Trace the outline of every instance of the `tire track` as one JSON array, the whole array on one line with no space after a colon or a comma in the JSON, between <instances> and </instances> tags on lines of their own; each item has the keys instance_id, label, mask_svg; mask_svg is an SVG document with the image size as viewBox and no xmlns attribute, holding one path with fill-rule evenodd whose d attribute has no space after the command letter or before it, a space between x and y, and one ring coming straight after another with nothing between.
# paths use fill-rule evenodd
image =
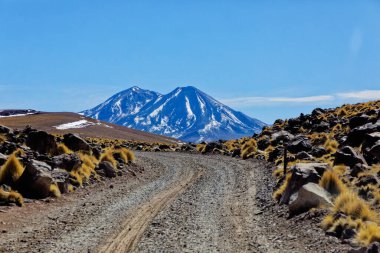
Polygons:
<instances>
[{"instance_id":1,"label":"tire track","mask_svg":"<svg viewBox=\"0 0 380 253\"><path fill-rule=\"evenodd\" d=\"M101 253L107 253L130 252L134 250L138 244L139 240L156 215L180 195L198 179L203 173L202 169L195 171L190 171L186 178L184 178L180 181L178 181L171 185L169 185L167 189L159 193L147 202L142 204L134 212L136 215L127 219L122 226L123 228L119 233L108 239L106 243L98 252Z\"/></svg>"}]
</instances>

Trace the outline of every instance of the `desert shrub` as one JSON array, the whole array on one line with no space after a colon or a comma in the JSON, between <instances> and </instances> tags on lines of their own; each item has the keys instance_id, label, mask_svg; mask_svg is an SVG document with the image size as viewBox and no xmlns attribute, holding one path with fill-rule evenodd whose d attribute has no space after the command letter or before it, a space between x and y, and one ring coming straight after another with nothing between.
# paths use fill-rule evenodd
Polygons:
<instances>
[{"instance_id":1,"label":"desert shrub","mask_svg":"<svg viewBox=\"0 0 380 253\"><path fill-rule=\"evenodd\" d=\"M204 144L197 144L196 146L196 150L199 152L203 153L205 151L206 145Z\"/></svg>"},{"instance_id":2,"label":"desert shrub","mask_svg":"<svg viewBox=\"0 0 380 253\"><path fill-rule=\"evenodd\" d=\"M24 168L18 159L16 155L18 151L15 151L14 153L10 155L5 163L0 169L0 183L9 184L11 184L17 181L21 176L24 171Z\"/></svg>"},{"instance_id":3,"label":"desert shrub","mask_svg":"<svg viewBox=\"0 0 380 253\"><path fill-rule=\"evenodd\" d=\"M291 175L292 174L288 173L285 178L285 179L283 183L273 194L273 198L277 201L279 201L281 199L282 195L287 187L289 182L291 179Z\"/></svg>"},{"instance_id":4,"label":"desert shrub","mask_svg":"<svg viewBox=\"0 0 380 253\"><path fill-rule=\"evenodd\" d=\"M0 201L3 201L7 203L15 203L19 206L22 206L24 202L22 195L17 192L13 191L7 192L9 191L6 191L1 188L0 189Z\"/></svg>"},{"instance_id":5,"label":"desert shrub","mask_svg":"<svg viewBox=\"0 0 380 253\"><path fill-rule=\"evenodd\" d=\"M50 191L51 195L58 198L61 197L61 193L57 185L55 184L51 184L50 187Z\"/></svg>"},{"instance_id":6,"label":"desert shrub","mask_svg":"<svg viewBox=\"0 0 380 253\"><path fill-rule=\"evenodd\" d=\"M354 193L350 191L345 191L336 198L334 202L335 205L333 209L334 213L342 213L349 216L353 219L360 219L366 221L378 222L379 218L376 212L372 210L368 204Z\"/></svg>"},{"instance_id":7,"label":"desert shrub","mask_svg":"<svg viewBox=\"0 0 380 253\"><path fill-rule=\"evenodd\" d=\"M115 159L115 156L119 156L125 163L128 163L134 161L135 159L134 153L128 149L124 148L120 148L118 149L112 150L112 152Z\"/></svg>"},{"instance_id":8,"label":"desert shrub","mask_svg":"<svg viewBox=\"0 0 380 253\"><path fill-rule=\"evenodd\" d=\"M380 242L380 228L376 223L368 222L363 225L359 231L356 238L358 241L364 245L368 245L374 242Z\"/></svg>"},{"instance_id":9,"label":"desert shrub","mask_svg":"<svg viewBox=\"0 0 380 253\"><path fill-rule=\"evenodd\" d=\"M60 143L59 145L58 143L58 153L61 154L70 154L74 152L68 148L64 143Z\"/></svg>"},{"instance_id":10,"label":"desert shrub","mask_svg":"<svg viewBox=\"0 0 380 253\"><path fill-rule=\"evenodd\" d=\"M252 139L251 139L248 141L242 146L241 151L241 156L244 160L245 159L254 157L254 155L257 151L257 144L256 140Z\"/></svg>"},{"instance_id":11,"label":"desert shrub","mask_svg":"<svg viewBox=\"0 0 380 253\"><path fill-rule=\"evenodd\" d=\"M329 138L329 140L328 138L324 144L324 146L329 153L332 154L336 152L339 146L339 143L334 139Z\"/></svg>"},{"instance_id":12,"label":"desert shrub","mask_svg":"<svg viewBox=\"0 0 380 253\"><path fill-rule=\"evenodd\" d=\"M321 187L322 187L327 191L333 195L337 195L347 191L347 187L344 184L339 178L334 171L328 170L326 171L325 171L319 183Z\"/></svg>"},{"instance_id":13,"label":"desert shrub","mask_svg":"<svg viewBox=\"0 0 380 253\"><path fill-rule=\"evenodd\" d=\"M112 150L110 149L106 150L103 154L101 154L100 160L101 162L106 161L110 162L116 169L117 165L117 162L114 157L113 154Z\"/></svg>"}]
</instances>

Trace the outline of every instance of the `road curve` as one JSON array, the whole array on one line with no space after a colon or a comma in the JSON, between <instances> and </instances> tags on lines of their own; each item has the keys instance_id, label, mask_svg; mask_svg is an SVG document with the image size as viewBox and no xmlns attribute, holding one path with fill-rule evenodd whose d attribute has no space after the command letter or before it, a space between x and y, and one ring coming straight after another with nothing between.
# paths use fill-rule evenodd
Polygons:
<instances>
[{"instance_id":1,"label":"road curve","mask_svg":"<svg viewBox=\"0 0 380 253\"><path fill-rule=\"evenodd\" d=\"M50 203L37 202L29 204L24 208L13 207L0 215L0 252L160 252L334 252L331 248L331 243L320 243L320 239L313 230L308 234L290 230L290 223L273 212L273 204L263 200L269 196L271 191L266 163L254 160L247 161L220 156L208 156L180 153L159 153L138 153L136 169L143 167L144 171L136 176L124 176L82 189Z\"/></svg>"}]
</instances>

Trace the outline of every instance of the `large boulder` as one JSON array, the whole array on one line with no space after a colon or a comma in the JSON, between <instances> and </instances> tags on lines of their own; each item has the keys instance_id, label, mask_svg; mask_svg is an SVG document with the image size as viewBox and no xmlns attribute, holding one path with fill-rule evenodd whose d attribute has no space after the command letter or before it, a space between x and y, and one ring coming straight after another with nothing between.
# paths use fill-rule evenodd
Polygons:
<instances>
[{"instance_id":1,"label":"large boulder","mask_svg":"<svg viewBox=\"0 0 380 253\"><path fill-rule=\"evenodd\" d=\"M328 207L334 206L331 200L331 195L324 189L316 183L307 183L300 188L298 192L295 193L291 196L288 208L289 208L289 212L290 216L296 215L307 211L311 209L322 205Z\"/></svg>"},{"instance_id":2,"label":"large boulder","mask_svg":"<svg viewBox=\"0 0 380 253\"><path fill-rule=\"evenodd\" d=\"M9 128L5 126L1 125L0 126L0 134L8 134L13 132L12 129Z\"/></svg>"},{"instance_id":3,"label":"large boulder","mask_svg":"<svg viewBox=\"0 0 380 253\"><path fill-rule=\"evenodd\" d=\"M288 151L289 151L294 154L296 154L302 151L309 151L312 149L312 145L309 139L306 137L302 135L300 135L293 138L289 143L288 141L287 147Z\"/></svg>"},{"instance_id":4,"label":"large boulder","mask_svg":"<svg viewBox=\"0 0 380 253\"><path fill-rule=\"evenodd\" d=\"M311 155L318 158L323 156L327 154L329 152L322 146L315 146L317 147L313 147L310 153L311 153Z\"/></svg>"},{"instance_id":5,"label":"large boulder","mask_svg":"<svg viewBox=\"0 0 380 253\"><path fill-rule=\"evenodd\" d=\"M203 153L207 153L211 152L215 149L223 149L223 147L221 143L217 142L209 142L211 143L207 143L203 152Z\"/></svg>"},{"instance_id":6,"label":"large boulder","mask_svg":"<svg viewBox=\"0 0 380 253\"><path fill-rule=\"evenodd\" d=\"M95 169L96 171L100 176L107 177L111 178L116 177L117 174L115 169L111 163L107 161L104 161L100 163L99 164Z\"/></svg>"},{"instance_id":7,"label":"large boulder","mask_svg":"<svg viewBox=\"0 0 380 253\"><path fill-rule=\"evenodd\" d=\"M323 173L329 168L328 164L324 163L298 163L290 169L291 177L287 184L285 189L281 197L280 202L282 204L288 204L292 195L296 192L304 185L308 183L318 183Z\"/></svg>"},{"instance_id":8,"label":"large boulder","mask_svg":"<svg viewBox=\"0 0 380 253\"><path fill-rule=\"evenodd\" d=\"M356 147L360 145L367 134L378 132L380 132L380 120L379 120L375 123L368 123L359 127L357 127L351 130L348 135L347 138L346 142L348 145Z\"/></svg>"},{"instance_id":9,"label":"large boulder","mask_svg":"<svg viewBox=\"0 0 380 253\"><path fill-rule=\"evenodd\" d=\"M281 142L287 142L294 138L294 135L286 131L282 130L277 132L276 132L271 135L271 141L273 146L275 146L279 144Z\"/></svg>"},{"instance_id":10,"label":"large boulder","mask_svg":"<svg viewBox=\"0 0 380 253\"><path fill-rule=\"evenodd\" d=\"M54 183L56 183L61 193L68 193L69 191L69 189L70 175L66 170L62 169L56 169L58 168L51 170L51 175L53 179Z\"/></svg>"},{"instance_id":11,"label":"large boulder","mask_svg":"<svg viewBox=\"0 0 380 253\"><path fill-rule=\"evenodd\" d=\"M20 178L16 181L16 188L24 197L31 198L39 199L44 198L50 196L50 187L53 182L50 171L51 171L51 167L46 163L34 160L31 160L26 166L24 171Z\"/></svg>"},{"instance_id":12,"label":"large boulder","mask_svg":"<svg viewBox=\"0 0 380 253\"><path fill-rule=\"evenodd\" d=\"M82 163L78 155L76 154L63 154L61 155L52 157L50 165L54 168L57 168L64 169L67 171L71 171L77 169L81 166Z\"/></svg>"},{"instance_id":13,"label":"large boulder","mask_svg":"<svg viewBox=\"0 0 380 253\"><path fill-rule=\"evenodd\" d=\"M40 153L41 154L53 154L57 152L57 145L54 136L44 131L33 131L29 133L27 138L26 139L26 145L31 148L31 149Z\"/></svg>"},{"instance_id":14,"label":"large boulder","mask_svg":"<svg viewBox=\"0 0 380 253\"><path fill-rule=\"evenodd\" d=\"M327 122L322 121L321 123L313 125L312 130L314 132L325 132L329 130L330 128L330 124Z\"/></svg>"},{"instance_id":15,"label":"large boulder","mask_svg":"<svg viewBox=\"0 0 380 253\"><path fill-rule=\"evenodd\" d=\"M345 146L340 150L335 153L335 157L334 164L336 165L343 164L351 167L358 163L367 165L367 164L363 156L355 151L356 150L349 146Z\"/></svg>"},{"instance_id":16,"label":"large boulder","mask_svg":"<svg viewBox=\"0 0 380 253\"><path fill-rule=\"evenodd\" d=\"M369 121L369 116L364 114L363 115L355 116L351 118L350 117L349 124L350 128L353 129L357 127L361 126L368 123Z\"/></svg>"},{"instance_id":17,"label":"large boulder","mask_svg":"<svg viewBox=\"0 0 380 253\"><path fill-rule=\"evenodd\" d=\"M64 135L63 143L70 149L73 151L91 151L91 147L90 146L87 142L77 135L69 133Z\"/></svg>"}]
</instances>

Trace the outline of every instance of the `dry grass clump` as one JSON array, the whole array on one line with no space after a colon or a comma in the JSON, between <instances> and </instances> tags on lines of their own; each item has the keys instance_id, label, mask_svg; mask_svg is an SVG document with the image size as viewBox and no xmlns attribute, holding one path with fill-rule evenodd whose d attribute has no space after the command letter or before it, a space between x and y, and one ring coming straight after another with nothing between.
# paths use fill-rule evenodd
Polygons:
<instances>
[{"instance_id":1,"label":"dry grass clump","mask_svg":"<svg viewBox=\"0 0 380 253\"><path fill-rule=\"evenodd\" d=\"M334 172L338 175L343 175L347 172L349 167L344 165L335 165L333 168L333 172Z\"/></svg>"},{"instance_id":2,"label":"dry grass clump","mask_svg":"<svg viewBox=\"0 0 380 253\"><path fill-rule=\"evenodd\" d=\"M5 136L1 134L0 135L0 143L2 143L6 141L7 140L6 136Z\"/></svg>"},{"instance_id":3,"label":"dry grass clump","mask_svg":"<svg viewBox=\"0 0 380 253\"><path fill-rule=\"evenodd\" d=\"M333 211L336 215L338 213L342 213L349 216L353 219L360 219L363 221L379 222L380 220L378 214L370 208L370 207L365 201L360 198L353 192L349 191L345 191L336 198L334 203L335 205Z\"/></svg>"},{"instance_id":4,"label":"dry grass clump","mask_svg":"<svg viewBox=\"0 0 380 253\"><path fill-rule=\"evenodd\" d=\"M336 152L339 146L339 143L334 139L329 138L329 140L328 138L324 144L324 146L329 153L332 154Z\"/></svg>"},{"instance_id":5,"label":"dry grass clump","mask_svg":"<svg viewBox=\"0 0 380 253\"><path fill-rule=\"evenodd\" d=\"M325 171L319 183L320 186L322 187L331 194L334 195L338 195L346 191L347 191L347 187L344 184L339 178L335 172L330 170L326 170L328 171Z\"/></svg>"},{"instance_id":6,"label":"dry grass clump","mask_svg":"<svg viewBox=\"0 0 380 253\"><path fill-rule=\"evenodd\" d=\"M197 144L196 146L196 150L199 152L204 153L206 146L205 144Z\"/></svg>"},{"instance_id":7,"label":"dry grass clump","mask_svg":"<svg viewBox=\"0 0 380 253\"><path fill-rule=\"evenodd\" d=\"M18 159L16 155L19 151L15 151L14 153L9 156L6 162L0 169L0 183L9 184L11 184L10 185L18 180L21 176L25 169Z\"/></svg>"},{"instance_id":8,"label":"dry grass clump","mask_svg":"<svg viewBox=\"0 0 380 253\"><path fill-rule=\"evenodd\" d=\"M58 198L61 197L61 193L57 185L55 184L51 184L50 187L50 191L51 195Z\"/></svg>"},{"instance_id":9,"label":"dry grass clump","mask_svg":"<svg viewBox=\"0 0 380 253\"><path fill-rule=\"evenodd\" d=\"M254 157L254 156L257 151L257 143L255 139L250 139L244 144L243 145L241 149L241 157L244 159L250 158Z\"/></svg>"},{"instance_id":10,"label":"dry grass clump","mask_svg":"<svg viewBox=\"0 0 380 253\"><path fill-rule=\"evenodd\" d=\"M61 154L71 154L74 152L68 148L64 143L60 143L59 145L58 143L58 153Z\"/></svg>"},{"instance_id":11,"label":"dry grass clump","mask_svg":"<svg viewBox=\"0 0 380 253\"><path fill-rule=\"evenodd\" d=\"M106 161L110 162L116 169L117 165L117 162L114 157L113 154L112 150L110 149L106 150L103 154L101 154L100 160L101 162Z\"/></svg>"},{"instance_id":12,"label":"dry grass clump","mask_svg":"<svg viewBox=\"0 0 380 253\"><path fill-rule=\"evenodd\" d=\"M17 192L13 191L7 192L9 191L6 191L1 188L0 189L0 201L3 201L7 203L16 203L16 205L21 206L23 206L24 201L22 195Z\"/></svg>"},{"instance_id":13,"label":"dry grass clump","mask_svg":"<svg viewBox=\"0 0 380 253\"><path fill-rule=\"evenodd\" d=\"M120 148L118 149L114 149L112 152L115 159L115 157L119 157L126 163L133 162L135 160L135 156L133 152L126 148Z\"/></svg>"},{"instance_id":14,"label":"dry grass clump","mask_svg":"<svg viewBox=\"0 0 380 253\"><path fill-rule=\"evenodd\" d=\"M287 187L289 182L290 182L291 178L291 174L289 173L288 173L285 178L284 182L283 183L273 194L273 198L277 201L279 201L281 199L282 195Z\"/></svg>"},{"instance_id":15,"label":"dry grass clump","mask_svg":"<svg viewBox=\"0 0 380 253\"><path fill-rule=\"evenodd\" d=\"M374 242L380 242L380 228L376 223L368 222L367 222L361 227L356 237L357 240L361 243L366 246Z\"/></svg>"}]
</instances>

